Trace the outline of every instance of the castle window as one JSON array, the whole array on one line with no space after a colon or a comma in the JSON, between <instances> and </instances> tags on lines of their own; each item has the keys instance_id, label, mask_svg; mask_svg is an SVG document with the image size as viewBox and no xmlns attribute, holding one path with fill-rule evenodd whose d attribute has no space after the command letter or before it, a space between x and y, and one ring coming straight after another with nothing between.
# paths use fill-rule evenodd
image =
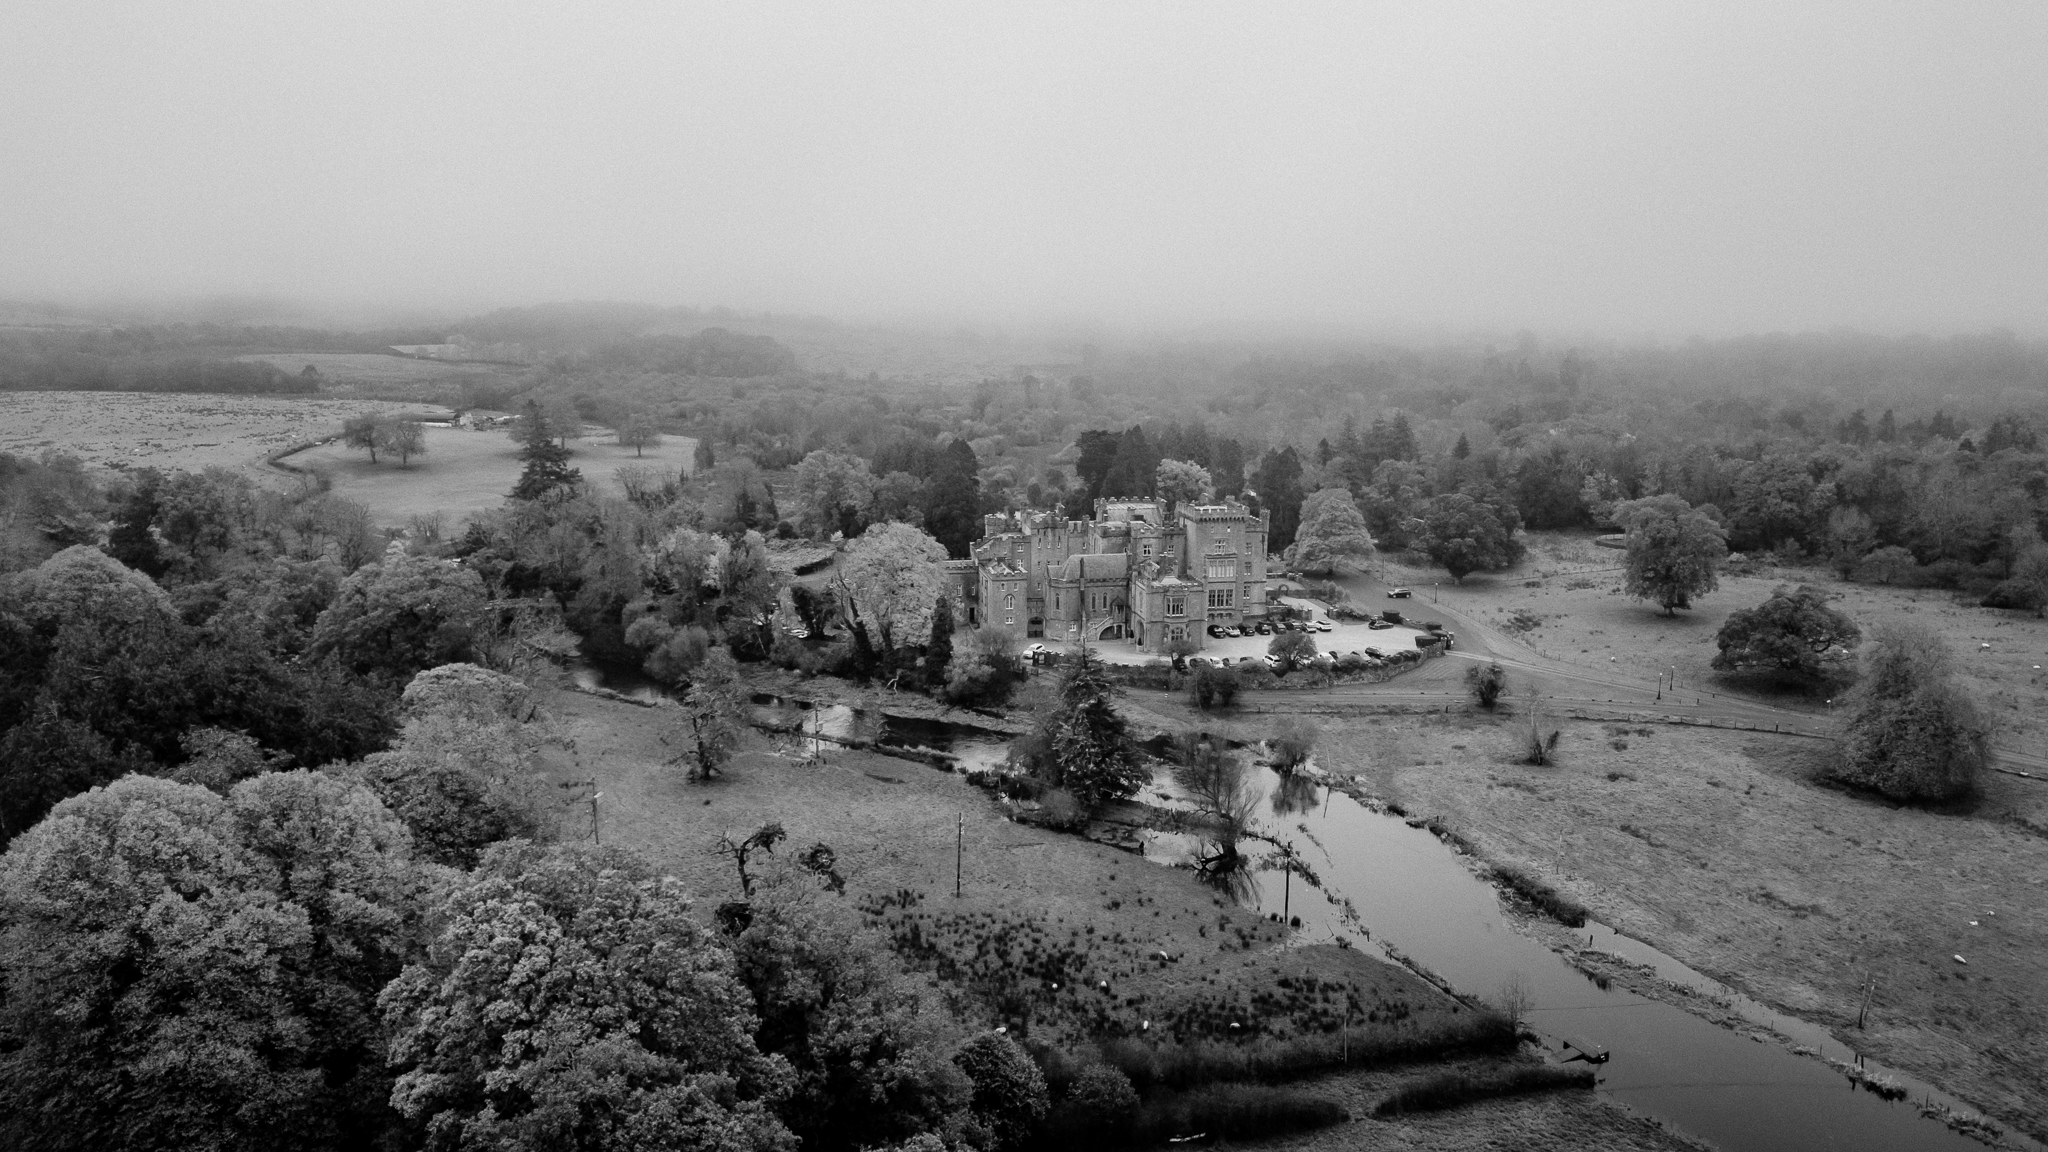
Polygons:
<instances>
[{"instance_id":1,"label":"castle window","mask_svg":"<svg viewBox=\"0 0 2048 1152\"><path fill-rule=\"evenodd\" d=\"M1212 561L1208 564L1207 573L1210 580L1231 579L1235 574L1234 566L1227 561Z\"/></svg>"},{"instance_id":2,"label":"castle window","mask_svg":"<svg viewBox=\"0 0 2048 1152\"><path fill-rule=\"evenodd\" d=\"M1167 616L1184 616L1186 612L1186 600L1184 595L1178 594L1167 595L1165 602L1165 610Z\"/></svg>"},{"instance_id":3,"label":"castle window","mask_svg":"<svg viewBox=\"0 0 2048 1152\"><path fill-rule=\"evenodd\" d=\"M1252 560L1248 557L1242 561L1244 575L1250 575L1252 571Z\"/></svg>"},{"instance_id":4,"label":"castle window","mask_svg":"<svg viewBox=\"0 0 2048 1152\"><path fill-rule=\"evenodd\" d=\"M1210 589L1207 595L1207 606L1213 610L1230 608L1234 600L1234 588Z\"/></svg>"},{"instance_id":5,"label":"castle window","mask_svg":"<svg viewBox=\"0 0 2048 1152\"><path fill-rule=\"evenodd\" d=\"M1013 594L1005 597L1005 608L1009 611L1014 611L1016 604L1016 596Z\"/></svg>"}]
</instances>

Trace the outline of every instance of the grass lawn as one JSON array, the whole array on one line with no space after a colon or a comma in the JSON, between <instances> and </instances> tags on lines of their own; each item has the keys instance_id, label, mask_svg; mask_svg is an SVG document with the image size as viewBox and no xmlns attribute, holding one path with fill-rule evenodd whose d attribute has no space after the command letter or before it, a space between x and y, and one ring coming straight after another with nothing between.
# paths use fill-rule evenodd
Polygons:
<instances>
[{"instance_id":1,"label":"grass lawn","mask_svg":"<svg viewBox=\"0 0 2048 1152\"><path fill-rule=\"evenodd\" d=\"M373 465L365 452L347 449L336 441L289 456L287 464L329 474L337 493L369 505L379 527L403 527L415 516L443 514L448 531L456 531L470 513L497 506L517 482L521 469L518 446L504 429L427 428L428 451L402 467L386 453ZM610 431L593 428L584 439L571 441L571 465L581 470L586 482L612 494L619 492L612 477L620 467L635 465L689 471L696 440L680 436L664 436L662 444L637 457L632 449L618 447Z\"/></svg>"}]
</instances>

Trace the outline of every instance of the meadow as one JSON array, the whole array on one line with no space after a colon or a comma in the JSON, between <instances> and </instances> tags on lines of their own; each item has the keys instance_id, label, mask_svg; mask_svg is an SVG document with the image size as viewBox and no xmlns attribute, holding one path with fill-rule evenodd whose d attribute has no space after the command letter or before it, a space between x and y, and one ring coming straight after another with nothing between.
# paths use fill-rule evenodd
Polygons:
<instances>
[{"instance_id":1,"label":"meadow","mask_svg":"<svg viewBox=\"0 0 2048 1152\"><path fill-rule=\"evenodd\" d=\"M373 465L366 452L348 449L338 441L321 444L285 458L282 464L327 477L337 493L368 505L379 527L406 527L417 517L443 516L445 529L455 531L469 514L499 505L517 481L522 467L518 446L504 429L426 428L428 451L403 465L384 452ZM689 437L669 436L640 455L616 444L609 431L591 428L588 436L571 442L571 465L601 491L618 494L614 476L621 467L635 466L688 472L696 443Z\"/></svg>"}]
</instances>

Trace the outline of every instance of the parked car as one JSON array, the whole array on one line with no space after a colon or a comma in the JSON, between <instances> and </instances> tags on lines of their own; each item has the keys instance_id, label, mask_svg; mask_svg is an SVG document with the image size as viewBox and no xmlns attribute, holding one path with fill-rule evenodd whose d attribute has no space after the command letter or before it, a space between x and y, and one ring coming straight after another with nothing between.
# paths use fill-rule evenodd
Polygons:
<instances>
[{"instance_id":1,"label":"parked car","mask_svg":"<svg viewBox=\"0 0 2048 1152\"><path fill-rule=\"evenodd\" d=\"M1242 629L1236 625L1225 625L1224 632L1227 637L1235 638L1243 635Z\"/></svg>"},{"instance_id":2,"label":"parked car","mask_svg":"<svg viewBox=\"0 0 2048 1152\"><path fill-rule=\"evenodd\" d=\"M1367 656L1375 658L1382 658L1386 655L1384 651L1374 646L1366 646L1362 651Z\"/></svg>"},{"instance_id":3,"label":"parked car","mask_svg":"<svg viewBox=\"0 0 2048 1152\"><path fill-rule=\"evenodd\" d=\"M1258 635L1270 635L1273 631L1273 627L1269 622L1261 621L1254 626Z\"/></svg>"},{"instance_id":4,"label":"parked car","mask_svg":"<svg viewBox=\"0 0 2048 1152\"><path fill-rule=\"evenodd\" d=\"M1224 638L1225 634L1223 627L1216 624L1209 624L1206 630L1209 637L1213 639L1219 639Z\"/></svg>"},{"instance_id":5,"label":"parked car","mask_svg":"<svg viewBox=\"0 0 2048 1152\"><path fill-rule=\"evenodd\" d=\"M1395 625L1385 620L1377 617L1367 621L1367 627L1372 630L1383 630L1392 628Z\"/></svg>"},{"instance_id":6,"label":"parked car","mask_svg":"<svg viewBox=\"0 0 2048 1152\"><path fill-rule=\"evenodd\" d=\"M1314 631L1320 633L1326 633L1334 631L1334 626L1328 620L1319 620L1311 623L1309 627Z\"/></svg>"},{"instance_id":7,"label":"parked car","mask_svg":"<svg viewBox=\"0 0 2048 1152\"><path fill-rule=\"evenodd\" d=\"M1418 649L1432 647L1445 641L1445 637L1438 633L1422 633L1415 636L1414 641Z\"/></svg>"},{"instance_id":8,"label":"parked car","mask_svg":"<svg viewBox=\"0 0 2048 1152\"><path fill-rule=\"evenodd\" d=\"M1269 655L1263 658L1269 669L1280 673L1284 668L1284 662L1279 656Z\"/></svg>"},{"instance_id":9,"label":"parked car","mask_svg":"<svg viewBox=\"0 0 2048 1152\"><path fill-rule=\"evenodd\" d=\"M1404 587L1390 588L1386 593L1387 598L1408 598L1412 596L1412 590Z\"/></svg>"},{"instance_id":10,"label":"parked car","mask_svg":"<svg viewBox=\"0 0 2048 1152\"><path fill-rule=\"evenodd\" d=\"M1046 646L1042 643L1034 643L1027 648L1027 653L1034 658L1043 655L1047 650Z\"/></svg>"},{"instance_id":11,"label":"parked car","mask_svg":"<svg viewBox=\"0 0 2048 1152\"><path fill-rule=\"evenodd\" d=\"M811 632L806 628L802 626L790 626L785 629L786 634L798 640L805 640L810 638Z\"/></svg>"}]
</instances>

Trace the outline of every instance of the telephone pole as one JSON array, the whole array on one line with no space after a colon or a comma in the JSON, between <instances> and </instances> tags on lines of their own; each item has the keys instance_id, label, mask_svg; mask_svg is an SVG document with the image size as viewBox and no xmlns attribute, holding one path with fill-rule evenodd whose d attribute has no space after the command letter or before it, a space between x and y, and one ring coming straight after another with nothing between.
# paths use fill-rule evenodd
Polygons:
<instances>
[{"instance_id":1,"label":"telephone pole","mask_svg":"<svg viewBox=\"0 0 2048 1152\"><path fill-rule=\"evenodd\" d=\"M962 896L962 876L964 852L964 810L957 815L956 836L956 899Z\"/></svg>"}]
</instances>

